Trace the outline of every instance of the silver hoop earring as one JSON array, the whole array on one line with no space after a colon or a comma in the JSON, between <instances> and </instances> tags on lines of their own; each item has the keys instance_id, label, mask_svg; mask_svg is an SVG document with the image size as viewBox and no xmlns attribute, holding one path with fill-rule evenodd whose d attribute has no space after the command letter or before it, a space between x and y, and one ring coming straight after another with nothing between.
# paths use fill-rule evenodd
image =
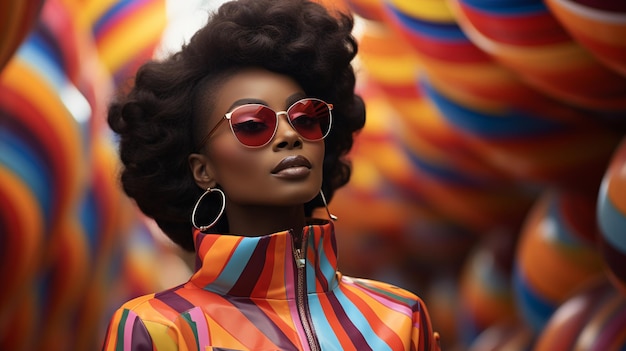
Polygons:
<instances>
[{"instance_id":1,"label":"silver hoop earring","mask_svg":"<svg viewBox=\"0 0 626 351\"><path fill-rule=\"evenodd\" d=\"M326 211L328 215L331 220L336 221L338 220L338 217L330 213L324 194L322 190L320 190L320 193L322 201L325 207Z\"/></svg>"},{"instance_id":2,"label":"silver hoop earring","mask_svg":"<svg viewBox=\"0 0 626 351\"><path fill-rule=\"evenodd\" d=\"M221 217L225 209L226 201L225 194L221 189L217 188L208 188L199 198L195 204L192 213L191 218L192 224L197 230L204 231L214 226L218 221ZM217 216L210 224L206 225L197 225L195 219L197 210L203 198L213 192L219 192L222 198L222 203L221 208Z\"/></svg>"}]
</instances>

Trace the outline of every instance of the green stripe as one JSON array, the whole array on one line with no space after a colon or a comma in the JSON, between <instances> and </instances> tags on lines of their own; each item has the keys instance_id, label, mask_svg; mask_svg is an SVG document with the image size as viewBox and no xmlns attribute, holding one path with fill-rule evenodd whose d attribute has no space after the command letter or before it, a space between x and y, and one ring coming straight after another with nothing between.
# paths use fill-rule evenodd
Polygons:
<instances>
[{"instance_id":1,"label":"green stripe","mask_svg":"<svg viewBox=\"0 0 626 351\"><path fill-rule=\"evenodd\" d=\"M117 337L116 350L123 351L124 349L124 331L126 322L128 317L129 311L128 309L124 309L117 329Z\"/></svg>"},{"instance_id":2,"label":"green stripe","mask_svg":"<svg viewBox=\"0 0 626 351\"><path fill-rule=\"evenodd\" d=\"M197 350L201 350L199 343L199 339L198 335L197 326L196 322L192 320L191 316L188 312L184 312L183 314L182 312L182 316L187 322L191 328L193 332L196 343Z\"/></svg>"}]
</instances>

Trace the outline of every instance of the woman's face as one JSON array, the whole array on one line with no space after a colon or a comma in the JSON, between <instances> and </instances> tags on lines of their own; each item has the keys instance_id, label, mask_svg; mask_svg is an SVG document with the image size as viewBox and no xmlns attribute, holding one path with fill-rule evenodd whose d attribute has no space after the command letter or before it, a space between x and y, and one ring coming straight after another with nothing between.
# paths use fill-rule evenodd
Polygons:
<instances>
[{"instance_id":1,"label":"woman's face","mask_svg":"<svg viewBox=\"0 0 626 351\"><path fill-rule=\"evenodd\" d=\"M250 148L241 144L233 134L227 121L222 122L213 133L203 149L203 156L194 161L190 157L192 169L198 185L204 188L219 185L226 194L229 205L252 205L287 206L300 205L312 199L319 193L322 182L322 168L325 148L324 141L306 141L292 128L284 114L280 114L275 135L267 145L259 148ZM245 103L255 103L265 105L276 111L284 111L292 104L305 96L303 89L290 77L261 69L244 69L230 77L219 87L213 112L203 117L208 119L206 134L213 129L226 113Z\"/></svg>"}]
</instances>

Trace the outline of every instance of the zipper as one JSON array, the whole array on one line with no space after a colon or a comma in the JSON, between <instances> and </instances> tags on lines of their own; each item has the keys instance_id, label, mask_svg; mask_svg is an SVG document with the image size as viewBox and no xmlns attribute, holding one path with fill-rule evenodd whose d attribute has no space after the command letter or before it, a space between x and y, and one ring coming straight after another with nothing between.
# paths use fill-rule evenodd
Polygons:
<instances>
[{"instance_id":1,"label":"zipper","mask_svg":"<svg viewBox=\"0 0 626 351\"><path fill-rule=\"evenodd\" d=\"M296 304L301 323L310 349L312 351L317 351L321 349L313 331L313 327L308 310L306 284L306 252L308 239L308 235L307 231L303 231L300 241L298 246L296 238L292 233L294 258L296 266Z\"/></svg>"}]
</instances>

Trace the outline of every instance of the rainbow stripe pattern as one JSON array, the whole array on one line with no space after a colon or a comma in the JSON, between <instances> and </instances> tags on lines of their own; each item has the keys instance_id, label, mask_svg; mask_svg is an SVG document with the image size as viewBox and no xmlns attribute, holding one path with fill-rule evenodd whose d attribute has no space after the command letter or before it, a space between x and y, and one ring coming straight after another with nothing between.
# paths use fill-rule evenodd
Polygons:
<instances>
[{"instance_id":1,"label":"rainbow stripe pattern","mask_svg":"<svg viewBox=\"0 0 626 351\"><path fill-rule=\"evenodd\" d=\"M187 283L159 293L146 295L128 302L115 312L108 329L103 350L263 350L309 350L311 343L304 328L308 326L314 331L313 346L323 350L439 350L437 334L433 332L426 307L420 298L403 289L381 282L344 276L337 271L336 248L333 223L326 222L305 227L303 233L305 264L298 266L291 232L287 231L256 237L194 233L197 255L197 270Z\"/></svg>"}]
</instances>

